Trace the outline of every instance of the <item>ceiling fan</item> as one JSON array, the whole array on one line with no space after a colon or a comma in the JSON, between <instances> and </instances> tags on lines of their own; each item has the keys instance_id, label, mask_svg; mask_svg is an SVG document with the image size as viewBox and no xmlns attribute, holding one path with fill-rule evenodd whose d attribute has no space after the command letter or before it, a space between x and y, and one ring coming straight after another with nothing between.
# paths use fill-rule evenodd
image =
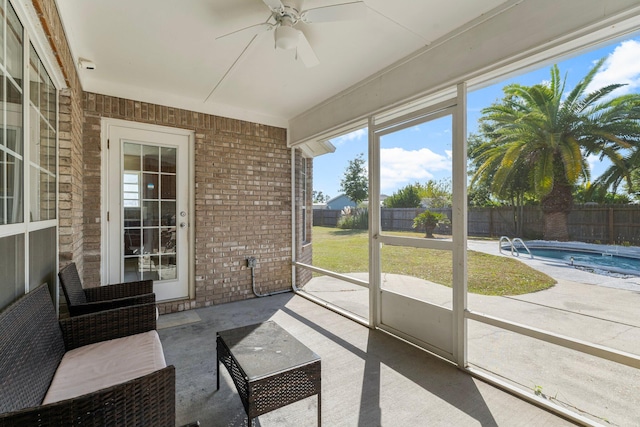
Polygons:
<instances>
[{"instance_id":1,"label":"ceiling fan","mask_svg":"<svg viewBox=\"0 0 640 427\"><path fill-rule=\"evenodd\" d=\"M271 15L266 22L254 25L217 37L217 39L239 34L251 34L255 36L249 44L253 42L256 36L263 32L273 31L275 48L288 50L296 49L296 58L300 58L307 68L318 65L319 61L314 51L303 32L294 27L300 22L307 24L357 19L362 17L366 14L367 8L364 1L356 1L298 11L295 7L285 4L280 0L262 0L271 11Z\"/></svg>"}]
</instances>

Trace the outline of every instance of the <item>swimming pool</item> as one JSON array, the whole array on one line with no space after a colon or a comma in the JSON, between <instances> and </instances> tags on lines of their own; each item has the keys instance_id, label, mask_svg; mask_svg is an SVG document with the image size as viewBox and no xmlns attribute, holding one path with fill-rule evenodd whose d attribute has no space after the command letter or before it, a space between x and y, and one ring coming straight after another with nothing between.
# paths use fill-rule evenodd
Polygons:
<instances>
[{"instance_id":1,"label":"swimming pool","mask_svg":"<svg viewBox=\"0 0 640 427\"><path fill-rule=\"evenodd\" d=\"M572 261L574 265L586 265L600 267L604 269L629 270L633 270L640 274L640 259L624 257L611 254L591 253L558 249L529 249L534 257L540 257L558 259L562 260L571 265Z\"/></svg>"},{"instance_id":2,"label":"swimming pool","mask_svg":"<svg viewBox=\"0 0 640 427\"><path fill-rule=\"evenodd\" d=\"M530 241L525 243L534 257L560 261L560 262L580 268L591 269L598 273L611 273L640 276L640 248L590 244L578 242L562 242ZM527 250L515 244L521 255L525 255Z\"/></svg>"}]
</instances>

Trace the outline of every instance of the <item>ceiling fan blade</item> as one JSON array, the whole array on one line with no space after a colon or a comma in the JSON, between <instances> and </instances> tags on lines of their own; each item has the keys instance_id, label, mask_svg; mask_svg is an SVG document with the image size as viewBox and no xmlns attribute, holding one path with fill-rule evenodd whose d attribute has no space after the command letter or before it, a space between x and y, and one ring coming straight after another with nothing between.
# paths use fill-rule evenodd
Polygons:
<instances>
[{"instance_id":1,"label":"ceiling fan blade","mask_svg":"<svg viewBox=\"0 0 640 427\"><path fill-rule=\"evenodd\" d=\"M274 26L273 24L266 22L247 27L216 37L216 40L231 36L242 35L250 36L248 35L254 36L262 32L272 30Z\"/></svg>"},{"instance_id":2,"label":"ceiling fan blade","mask_svg":"<svg viewBox=\"0 0 640 427\"><path fill-rule=\"evenodd\" d=\"M284 9L284 5L282 4L281 0L262 0L269 8L272 12L280 11Z\"/></svg>"},{"instance_id":3,"label":"ceiling fan blade","mask_svg":"<svg viewBox=\"0 0 640 427\"><path fill-rule=\"evenodd\" d=\"M367 11L366 4L362 1L356 1L354 2L346 3L306 10L301 13L301 20L306 23L315 23L358 19L364 17Z\"/></svg>"},{"instance_id":4,"label":"ceiling fan blade","mask_svg":"<svg viewBox=\"0 0 640 427\"><path fill-rule=\"evenodd\" d=\"M204 102L206 102L213 97L218 88L220 87L238 66L242 61L249 53L255 45L255 41L259 38L258 35L254 35L227 70L221 78L217 82L209 94L205 99Z\"/></svg>"},{"instance_id":5,"label":"ceiling fan blade","mask_svg":"<svg viewBox=\"0 0 640 427\"><path fill-rule=\"evenodd\" d=\"M301 59L305 66L309 68L319 65L319 60L316 55L313 49L309 43L306 37L302 31L300 31L300 37L296 53L296 57Z\"/></svg>"}]
</instances>

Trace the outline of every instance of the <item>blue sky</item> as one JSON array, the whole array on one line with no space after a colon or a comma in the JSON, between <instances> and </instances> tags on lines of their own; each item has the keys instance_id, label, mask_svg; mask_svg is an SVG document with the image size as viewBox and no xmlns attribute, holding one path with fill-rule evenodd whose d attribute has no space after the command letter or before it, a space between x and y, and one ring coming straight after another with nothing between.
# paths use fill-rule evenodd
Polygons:
<instances>
[{"instance_id":1,"label":"blue sky","mask_svg":"<svg viewBox=\"0 0 640 427\"><path fill-rule=\"evenodd\" d=\"M451 118L443 118L384 137L381 141L381 192L390 195L396 190L414 182L424 182L430 179L438 180L451 177ZM600 58L609 57L592 83L593 90L611 83L624 83L628 85L616 91L615 95L640 92L640 37L635 37L558 62L562 78L567 75L566 91L572 89ZM333 153L314 158L314 189L332 197L340 194L340 183L349 161L362 152L366 160L367 148L367 135L366 128L332 140L337 150ZM469 133L475 132L481 109L502 98L502 87L510 83L533 85L550 79L550 69L551 63L534 71L505 80L491 86L468 93L467 127ZM595 157L589 160L592 170L592 179L596 178L607 167Z\"/></svg>"}]
</instances>

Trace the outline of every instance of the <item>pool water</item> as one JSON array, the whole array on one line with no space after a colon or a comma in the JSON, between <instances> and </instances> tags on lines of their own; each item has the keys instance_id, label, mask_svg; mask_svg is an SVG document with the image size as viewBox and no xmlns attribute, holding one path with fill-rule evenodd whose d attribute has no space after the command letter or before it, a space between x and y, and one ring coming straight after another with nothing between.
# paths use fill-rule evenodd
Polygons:
<instances>
[{"instance_id":1,"label":"pool water","mask_svg":"<svg viewBox=\"0 0 640 427\"><path fill-rule=\"evenodd\" d=\"M567 250L565 249L544 249L530 248L532 255L536 257L541 257L557 259L570 263L572 256L574 265L589 266L615 271L622 270L629 271L634 271L640 275L640 259L607 254Z\"/></svg>"}]
</instances>

